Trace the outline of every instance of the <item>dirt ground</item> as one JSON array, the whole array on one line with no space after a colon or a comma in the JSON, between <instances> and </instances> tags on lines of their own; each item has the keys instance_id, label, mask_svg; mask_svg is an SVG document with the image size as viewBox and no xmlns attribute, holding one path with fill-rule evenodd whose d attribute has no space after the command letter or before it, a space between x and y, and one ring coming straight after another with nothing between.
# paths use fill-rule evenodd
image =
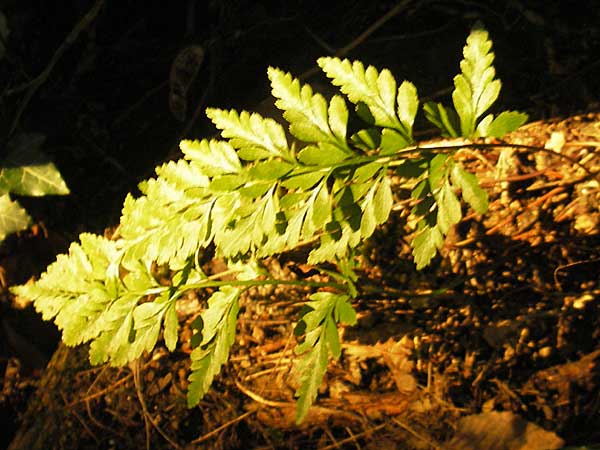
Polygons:
<instances>
[{"instance_id":1,"label":"dirt ground","mask_svg":"<svg viewBox=\"0 0 600 450\"><path fill-rule=\"evenodd\" d=\"M143 7L130 1L104 4L83 34L70 45L22 114L18 129L46 133L47 151L54 157L73 193L67 198L24 200L37 222L31 231L8 239L0 250L2 293L0 304L0 405L1 447L74 449L201 448L328 449L545 449L600 444L599 208L600 196L600 83L598 11L584 3L568 15L562 2L533 6L517 0L500 7L493 2L354 2L263 4L240 2L189 2L169 9L153 1ZM409 253L408 194L397 186L394 216L361 251L359 324L343 330L342 358L331 363L315 406L302 426L294 425L293 328L307 291L285 288L256 289L245 295L232 357L198 409L184 406L189 362L190 322L197 316L206 294L194 293L179 301L180 347L171 355L161 345L137 363L120 369L87 366L84 348L69 350L59 345L57 331L9 295L7 287L35 276L82 231L100 231L116 223L124 196L160 162L177 154L173 149L182 137L203 137L213 132L201 113L206 105L264 110L267 93L266 67L273 64L299 75L309 72L318 56L336 53L392 70L399 79L411 79L426 99L447 100L468 30L477 19L484 23L494 43L497 73L504 83L500 107L527 111L530 123L501 142L460 153L463 164L477 174L490 195L490 211L484 216L469 215L458 225L432 266L417 273ZM7 88L0 109L9 123L25 96L8 91L44 69L71 29L97 2L77 3L59 12L31 2L8 2L0 6L12 25L8 59L0 72ZM204 52L188 90L174 99L172 64L183 48ZM268 262L270 269L287 278L314 276L288 256ZM430 130L422 122L418 138L431 140ZM322 84L323 79L308 73L306 81Z\"/></svg>"}]
</instances>

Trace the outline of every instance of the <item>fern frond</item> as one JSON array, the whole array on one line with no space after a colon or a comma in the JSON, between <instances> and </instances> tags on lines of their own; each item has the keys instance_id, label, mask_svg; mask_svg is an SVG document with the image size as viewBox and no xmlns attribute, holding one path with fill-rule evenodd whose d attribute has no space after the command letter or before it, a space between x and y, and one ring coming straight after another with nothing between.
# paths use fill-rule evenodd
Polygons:
<instances>
[{"instance_id":1,"label":"fern frond","mask_svg":"<svg viewBox=\"0 0 600 450\"><path fill-rule=\"evenodd\" d=\"M229 143L237 150L240 158L251 161L273 157L280 157L289 161L293 161L283 127L273 119L261 117L258 113L240 112L233 110L228 111L214 108L208 108L205 113L222 132L222 136L229 139Z\"/></svg>"},{"instance_id":2,"label":"fern frond","mask_svg":"<svg viewBox=\"0 0 600 450\"><path fill-rule=\"evenodd\" d=\"M292 75L275 68L269 67L268 76L271 82L273 96L277 99L275 105L284 112L283 116L290 124L290 131L293 136L302 141L315 144L329 163L341 161L355 153L348 147L346 137L347 130L348 112L344 100L339 96L334 96L328 104L326 99L320 94L313 94L312 88L308 85L301 85L298 79L293 78ZM305 157L305 164L318 164L321 160L313 158L309 160Z\"/></svg>"},{"instance_id":3,"label":"fern frond","mask_svg":"<svg viewBox=\"0 0 600 450\"><path fill-rule=\"evenodd\" d=\"M36 283L14 287L13 291L16 295L33 300L36 310L41 313L44 320L54 320L63 333L63 339L66 344L71 346L86 342L98 336L102 330L102 315L119 295L117 275L114 264L119 252L115 243L100 236L85 233L80 236L80 243L72 243L67 254L59 255L54 263L49 266Z\"/></svg>"},{"instance_id":4,"label":"fern frond","mask_svg":"<svg viewBox=\"0 0 600 450\"><path fill-rule=\"evenodd\" d=\"M209 389L215 376L219 373L222 365L227 361L230 349L235 339L235 330L239 306L238 302L241 290L236 288L225 287L211 296L208 302L208 307L202 314L202 340L199 346L192 351L191 358L192 362L191 373L188 378L190 382L188 389L187 402L189 407L196 406Z\"/></svg>"},{"instance_id":5,"label":"fern frond","mask_svg":"<svg viewBox=\"0 0 600 450\"><path fill-rule=\"evenodd\" d=\"M488 37L487 31L480 29L475 29L470 33L463 51L464 59L460 62L461 73L454 78L455 89L452 95L454 106L460 118L461 135L467 137L473 136L478 118L497 100L501 87L501 81L494 79L495 71L493 66L494 54L491 50L492 44Z\"/></svg>"},{"instance_id":6,"label":"fern frond","mask_svg":"<svg viewBox=\"0 0 600 450\"><path fill-rule=\"evenodd\" d=\"M339 357L341 352L337 324L344 323L353 326L356 322L356 314L349 302L349 296L325 292L319 292L310 296L310 300L307 304L309 311L302 318L296 330L303 334L303 340L295 347L295 354L304 356L298 360L295 370L300 376L300 385L295 394L298 398L296 420L297 424L302 422L316 397L325 372L330 354L335 358Z\"/></svg>"},{"instance_id":7,"label":"fern frond","mask_svg":"<svg viewBox=\"0 0 600 450\"><path fill-rule=\"evenodd\" d=\"M318 63L327 76L332 79L333 84L340 87L342 93L348 96L349 100L357 105L364 104L368 109L375 125L382 127L394 129L404 138L405 146L412 143L412 129L418 106L418 99L416 89L412 83L405 80L397 91L396 86L396 81L388 69L384 69L379 72L372 66L368 66L366 70L360 61L349 62L349 60L330 57L323 57L318 59Z\"/></svg>"}]
</instances>

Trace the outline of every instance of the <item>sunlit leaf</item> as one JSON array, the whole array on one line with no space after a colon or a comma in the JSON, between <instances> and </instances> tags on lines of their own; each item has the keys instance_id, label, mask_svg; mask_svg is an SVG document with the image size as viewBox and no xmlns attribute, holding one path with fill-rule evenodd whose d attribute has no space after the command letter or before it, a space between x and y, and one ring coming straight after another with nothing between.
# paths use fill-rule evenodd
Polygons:
<instances>
[{"instance_id":1,"label":"sunlit leaf","mask_svg":"<svg viewBox=\"0 0 600 450\"><path fill-rule=\"evenodd\" d=\"M36 134L21 134L12 140L7 147L8 154L0 163L0 192L29 196L60 195L69 194L69 190L56 167L40 149L44 141L43 136Z\"/></svg>"},{"instance_id":2,"label":"sunlit leaf","mask_svg":"<svg viewBox=\"0 0 600 450\"><path fill-rule=\"evenodd\" d=\"M9 195L5 194L0 196L0 241L2 241L10 234L27 229L31 223L31 218L27 212L19 205L19 203L10 199Z\"/></svg>"},{"instance_id":3,"label":"sunlit leaf","mask_svg":"<svg viewBox=\"0 0 600 450\"><path fill-rule=\"evenodd\" d=\"M487 211L488 205L488 194L480 186L476 176L466 171L460 166L460 165L456 164L452 167L451 174L452 182L461 189L463 199L478 213L483 214Z\"/></svg>"}]
</instances>

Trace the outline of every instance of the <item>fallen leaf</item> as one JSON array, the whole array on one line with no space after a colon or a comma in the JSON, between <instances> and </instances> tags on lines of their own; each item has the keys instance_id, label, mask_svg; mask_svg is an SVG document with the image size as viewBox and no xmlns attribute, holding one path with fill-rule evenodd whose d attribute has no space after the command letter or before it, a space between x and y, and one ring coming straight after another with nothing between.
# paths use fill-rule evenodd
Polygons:
<instances>
[{"instance_id":1,"label":"fallen leaf","mask_svg":"<svg viewBox=\"0 0 600 450\"><path fill-rule=\"evenodd\" d=\"M467 416L459 420L456 435L443 447L452 450L551 450L561 448L565 442L554 433L547 431L511 412L488 412L479 414Z\"/></svg>"}]
</instances>

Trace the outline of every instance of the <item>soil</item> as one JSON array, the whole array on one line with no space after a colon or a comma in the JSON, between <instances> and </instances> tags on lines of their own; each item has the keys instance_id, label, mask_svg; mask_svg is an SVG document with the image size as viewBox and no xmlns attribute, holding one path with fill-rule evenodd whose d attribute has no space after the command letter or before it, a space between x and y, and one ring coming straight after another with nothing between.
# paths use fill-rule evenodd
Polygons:
<instances>
[{"instance_id":1,"label":"soil","mask_svg":"<svg viewBox=\"0 0 600 450\"><path fill-rule=\"evenodd\" d=\"M11 29L0 71L5 88L0 131L5 140L22 104L24 112L15 123L17 132L41 132L48 138L43 149L55 159L73 194L63 198L21 199L37 223L29 231L7 239L0 250L0 384L0 447L75 449L192 448L541 449L600 444L600 317L599 312L600 94L600 11L583 1L574 8L563 2L481 2L445 1L317 2L187 1L166 8L163 2L64 2L64 9L42 2L5 1L0 7ZM8 292L8 286L36 277L82 231L100 232L116 224L124 197L161 162L177 156L177 143L184 137L206 137L215 132L201 113L207 105L269 112L267 66L278 66L320 86L326 81L311 71L318 56L335 53L391 70L399 78L414 81L422 98L447 102L468 30L477 19L485 24L494 43L495 65L503 86L499 108L527 111L531 122L501 142L492 140L477 150L461 150L461 162L479 177L490 196L490 209L484 216L468 215L455 229L431 267L416 272L409 250L408 195L397 185L393 218L360 251L359 325L342 329L342 358L331 363L317 400L303 425L294 424L293 327L308 291L288 288L257 289L246 293L230 360L199 407L187 410L185 399L189 362L191 326L207 293L193 293L179 302L180 346L171 354L161 345L139 361L124 368L89 367L85 347L72 350L59 345L59 333ZM317 277L290 256L267 261L271 270L289 279ZM96 4L102 4L75 40L65 38ZM26 104L34 78L51 67ZM425 123L418 123L420 141L433 139ZM206 270L216 270L219 261L211 261ZM48 64L64 44L55 65Z\"/></svg>"}]
</instances>

